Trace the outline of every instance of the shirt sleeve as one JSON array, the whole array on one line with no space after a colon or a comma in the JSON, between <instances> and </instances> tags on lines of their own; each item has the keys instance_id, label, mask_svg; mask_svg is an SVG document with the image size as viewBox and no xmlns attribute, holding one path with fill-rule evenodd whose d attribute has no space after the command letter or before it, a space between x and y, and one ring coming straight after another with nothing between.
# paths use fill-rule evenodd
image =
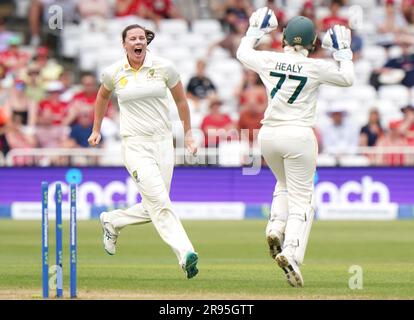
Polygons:
<instances>
[{"instance_id":1,"label":"shirt sleeve","mask_svg":"<svg viewBox=\"0 0 414 320\"><path fill-rule=\"evenodd\" d=\"M177 84L180 80L180 76L177 70L173 64L174 63L168 62L166 65L166 84L169 89L171 89L177 85Z\"/></svg>"},{"instance_id":2,"label":"shirt sleeve","mask_svg":"<svg viewBox=\"0 0 414 320\"><path fill-rule=\"evenodd\" d=\"M110 68L105 68L102 73L101 76L100 81L102 85L104 85L105 88L110 91L112 91L116 88L114 86L113 75Z\"/></svg>"},{"instance_id":3,"label":"shirt sleeve","mask_svg":"<svg viewBox=\"0 0 414 320\"><path fill-rule=\"evenodd\" d=\"M241 40L239 47L236 54L238 60L245 66L250 69L254 71L259 72L260 68L264 63L265 59L265 51L258 51L254 49L255 44L257 39L250 37L244 36Z\"/></svg>"},{"instance_id":4,"label":"shirt sleeve","mask_svg":"<svg viewBox=\"0 0 414 320\"><path fill-rule=\"evenodd\" d=\"M340 61L338 65L331 61L317 60L317 69L319 81L324 84L333 85L344 87L348 87L352 85L354 81L354 66L352 61L348 60Z\"/></svg>"}]
</instances>

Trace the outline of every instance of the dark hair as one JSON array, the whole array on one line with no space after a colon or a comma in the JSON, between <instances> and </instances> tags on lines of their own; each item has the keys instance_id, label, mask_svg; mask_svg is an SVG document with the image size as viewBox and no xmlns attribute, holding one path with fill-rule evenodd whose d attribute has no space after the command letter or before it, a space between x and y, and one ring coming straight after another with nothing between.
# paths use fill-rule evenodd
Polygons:
<instances>
[{"instance_id":1,"label":"dark hair","mask_svg":"<svg viewBox=\"0 0 414 320\"><path fill-rule=\"evenodd\" d=\"M96 76L93 72L89 71L83 71L82 73L81 71L80 77L81 79L85 77L90 77L88 76L95 78L96 78Z\"/></svg>"},{"instance_id":2,"label":"dark hair","mask_svg":"<svg viewBox=\"0 0 414 320\"><path fill-rule=\"evenodd\" d=\"M128 31L132 29L138 28L144 30L146 37L147 41L147 45L149 45L154 38L155 37L155 33L153 31L149 30L142 26L137 24L133 24L128 26L123 30L122 35L122 40L124 44L126 37Z\"/></svg>"},{"instance_id":3,"label":"dark hair","mask_svg":"<svg viewBox=\"0 0 414 320\"><path fill-rule=\"evenodd\" d=\"M332 0L330 6L335 5L339 5L341 8L343 5L343 1L341 0Z\"/></svg>"}]
</instances>

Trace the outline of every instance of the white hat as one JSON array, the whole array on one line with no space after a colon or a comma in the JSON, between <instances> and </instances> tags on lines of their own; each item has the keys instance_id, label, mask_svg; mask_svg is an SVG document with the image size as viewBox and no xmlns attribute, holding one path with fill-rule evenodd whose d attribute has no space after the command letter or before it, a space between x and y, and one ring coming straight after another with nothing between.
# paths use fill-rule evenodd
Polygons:
<instances>
[{"instance_id":1,"label":"white hat","mask_svg":"<svg viewBox=\"0 0 414 320\"><path fill-rule=\"evenodd\" d=\"M334 103L328 107L327 114L330 115L334 113L339 113L346 114L347 112L345 105L342 103Z\"/></svg>"},{"instance_id":2,"label":"white hat","mask_svg":"<svg viewBox=\"0 0 414 320\"><path fill-rule=\"evenodd\" d=\"M59 81L50 81L46 86L46 91L49 92L58 92L63 91L64 87L64 85Z\"/></svg>"}]
</instances>

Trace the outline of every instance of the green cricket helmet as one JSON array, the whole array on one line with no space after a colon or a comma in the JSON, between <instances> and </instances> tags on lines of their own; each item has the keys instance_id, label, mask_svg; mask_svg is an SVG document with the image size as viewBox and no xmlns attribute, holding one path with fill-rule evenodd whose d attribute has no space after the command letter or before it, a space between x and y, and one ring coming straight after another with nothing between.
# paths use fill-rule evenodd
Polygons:
<instances>
[{"instance_id":1,"label":"green cricket helmet","mask_svg":"<svg viewBox=\"0 0 414 320\"><path fill-rule=\"evenodd\" d=\"M315 30L315 26L313 22L309 18L302 16L298 16L291 19L284 30L283 35L283 41L284 45L288 45L292 46L299 45L309 50L313 50L317 39L317 36Z\"/></svg>"}]
</instances>

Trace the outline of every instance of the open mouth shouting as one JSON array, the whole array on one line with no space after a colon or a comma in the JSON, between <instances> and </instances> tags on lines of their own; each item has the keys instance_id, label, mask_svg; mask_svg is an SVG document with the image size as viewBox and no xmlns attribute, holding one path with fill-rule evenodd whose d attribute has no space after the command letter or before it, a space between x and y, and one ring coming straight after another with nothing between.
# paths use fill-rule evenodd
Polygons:
<instances>
[{"instance_id":1,"label":"open mouth shouting","mask_svg":"<svg viewBox=\"0 0 414 320\"><path fill-rule=\"evenodd\" d=\"M134 52L137 57L141 57L141 56L143 53L143 49L141 48L136 48L135 47Z\"/></svg>"}]
</instances>

